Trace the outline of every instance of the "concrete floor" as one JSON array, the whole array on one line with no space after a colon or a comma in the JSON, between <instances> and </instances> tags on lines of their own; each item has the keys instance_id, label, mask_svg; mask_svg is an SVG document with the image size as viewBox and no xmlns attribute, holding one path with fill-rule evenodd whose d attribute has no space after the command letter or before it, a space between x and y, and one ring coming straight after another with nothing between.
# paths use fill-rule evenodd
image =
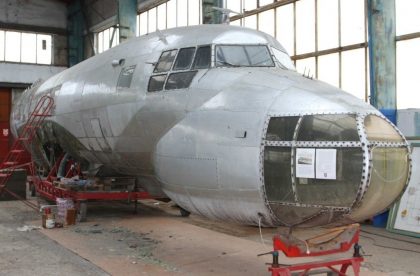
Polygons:
<instances>
[{"instance_id":1,"label":"concrete floor","mask_svg":"<svg viewBox=\"0 0 420 276\"><path fill-rule=\"evenodd\" d=\"M35 219L39 221L39 215L19 202L13 201L7 202L0 202L0 275L18 275L22 276L45 275L109 275L106 271L93 264L89 261L78 255L36 230L28 232L21 232L16 229L27 224L27 221L31 221Z\"/></svg>"},{"instance_id":2,"label":"concrete floor","mask_svg":"<svg viewBox=\"0 0 420 276\"><path fill-rule=\"evenodd\" d=\"M139 213L134 215L130 206L118 204L97 204L89 206L87 222L64 228L35 230L28 232L18 232L15 228L25 225L41 225L39 216L18 202L0 202L0 275L179 275L269 275L265 263L272 261L269 256L258 257L255 255L272 250L270 244L271 236L280 229L263 229L263 238L266 244L262 244L258 228L212 221L193 215L188 218L180 217L176 208L169 204L152 201L144 201L139 206ZM361 244L367 256L362 268L362 275L420 275L420 239L410 238L389 233L384 230L363 225ZM292 263L290 259L281 256L280 263ZM351 251L340 256L351 256ZM293 262L316 260L312 258Z\"/></svg>"}]
</instances>

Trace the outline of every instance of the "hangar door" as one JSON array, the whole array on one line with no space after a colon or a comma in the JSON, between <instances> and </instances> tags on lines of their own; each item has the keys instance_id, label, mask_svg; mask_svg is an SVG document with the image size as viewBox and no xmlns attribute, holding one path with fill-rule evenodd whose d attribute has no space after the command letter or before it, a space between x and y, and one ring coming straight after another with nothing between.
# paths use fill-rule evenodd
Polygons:
<instances>
[{"instance_id":1,"label":"hangar door","mask_svg":"<svg viewBox=\"0 0 420 276\"><path fill-rule=\"evenodd\" d=\"M9 150L10 142L10 126L9 126L11 106L11 93L10 89L0 88L0 162L3 161Z\"/></svg>"}]
</instances>

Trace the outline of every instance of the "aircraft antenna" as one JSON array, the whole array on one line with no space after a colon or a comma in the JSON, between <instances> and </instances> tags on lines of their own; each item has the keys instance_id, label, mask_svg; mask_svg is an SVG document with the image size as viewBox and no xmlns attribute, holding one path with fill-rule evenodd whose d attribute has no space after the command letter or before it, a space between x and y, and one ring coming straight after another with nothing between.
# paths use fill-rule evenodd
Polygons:
<instances>
[{"instance_id":1,"label":"aircraft antenna","mask_svg":"<svg viewBox=\"0 0 420 276\"><path fill-rule=\"evenodd\" d=\"M163 43L168 44L168 42L165 35L158 29L156 31L158 35L160 41L161 40Z\"/></svg>"}]
</instances>

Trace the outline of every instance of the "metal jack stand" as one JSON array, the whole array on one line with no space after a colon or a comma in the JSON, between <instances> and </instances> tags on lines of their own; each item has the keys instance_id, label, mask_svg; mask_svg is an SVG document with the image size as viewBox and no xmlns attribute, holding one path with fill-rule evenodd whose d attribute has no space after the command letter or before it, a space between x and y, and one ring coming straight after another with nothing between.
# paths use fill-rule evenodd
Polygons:
<instances>
[{"instance_id":1,"label":"metal jack stand","mask_svg":"<svg viewBox=\"0 0 420 276\"><path fill-rule=\"evenodd\" d=\"M325 273L329 276L336 275L345 276L348 268L353 267L354 275L358 276L360 272L360 268L361 264L364 260L360 253L361 247L358 243L359 239L360 227L358 224L333 229L327 233L311 238L304 241L289 237L283 236L274 236L273 243L274 251L259 255L272 254L273 261L268 269L272 276L286 276L301 275L301 276ZM348 251L352 246L354 250L352 258L326 260L287 265L279 263L279 251L281 251L288 257L299 257L320 256L331 255ZM334 266L339 266L339 268L334 268ZM319 270L321 268L325 269Z\"/></svg>"}]
</instances>

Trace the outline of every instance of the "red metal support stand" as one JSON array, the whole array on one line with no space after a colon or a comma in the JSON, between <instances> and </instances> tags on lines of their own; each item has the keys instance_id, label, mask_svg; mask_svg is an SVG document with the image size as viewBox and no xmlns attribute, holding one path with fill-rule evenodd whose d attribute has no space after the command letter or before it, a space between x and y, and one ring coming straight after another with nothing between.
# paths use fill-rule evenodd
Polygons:
<instances>
[{"instance_id":1,"label":"red metal support stand","mask_svg":"<svg viewBox=\"0 0 420 276\"><path fill-rule=\"evenodd\" d=\"M345 276L349 267L352 267L355 276L359 276L361 264L364 260L360 253L361 247L358 243L359 239L360 228L359 224L355 224L344 227L336 228L327 233L304 241L304 248L294 239L277 236L273 237L273 245L274 249L271 253L273 258L273 261L268 269L272 276L310 275L319 272L314 269L324 268L323 273L330 272L336 273L336 275ZM298 257L321 256L331 255L348 251L352 246L354 250L353 256L350 258L326 260L288 265L278 263L279 252L283 252L288 257Z\"/></svg>"},{"instance_id":2,"label":"red metal support stand","mask_svg":"<svg viewBox=\"0 0 420 276\"><path fill-rule=\"evenodd\" d=\"M287 266L282 265L277 267L273 266L269 267L269 272L270 270L272 276L289 276L293 275L292 272L300 272L296 275L309 275L312 270L320 268L327 268L331 272L333 272L341 276L345 276L347 272L348 267L352 266L353 270L355 276L360 276L360 269L361 263L365 260L361 257L353 257L351 258L327 261L310 262L293 265ZM339 270L332 266L340 266Z\"/></svg>"},{"instance_id":3,"label":"red metal support stand","mask_svg":"<svg viewBox=\"0 0 420 276\"><path fill-rule=\"evenodd\" d=\"M142 191L75 191L67 189L54 185L54 182L57 178L57 171L59 166L63 159L64 154L58 158L55 164L52 168L47 177L43 178L33 175L31 180L36 189L37 193L42 197L51 201L56 201L57 198L67 198L71 199L75 202L76 206L80 206L80 203L85 203L89 201L103 201L122 200L136 203L140 199L156 199L156 197L152 197L148 192Z\"/></svg>"}]
</instances>

